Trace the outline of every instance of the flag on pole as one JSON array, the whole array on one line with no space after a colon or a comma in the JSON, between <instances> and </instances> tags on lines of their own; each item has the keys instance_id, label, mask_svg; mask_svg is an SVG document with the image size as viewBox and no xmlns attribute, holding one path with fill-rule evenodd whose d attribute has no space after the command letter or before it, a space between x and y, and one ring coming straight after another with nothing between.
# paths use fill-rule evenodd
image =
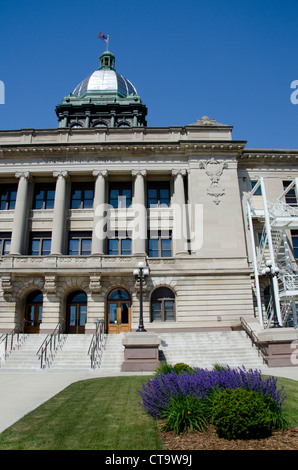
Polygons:
<instances>
[{"instance_id":1,"label":"flag on pole","mask_svg":"<svg viewBox=\"0 0 298 470\"><path fill-rule=\"evenodd\" d=\"M108 40L107 36L105 36L101 31L98 35L98 38L102 39L103 41L107 43Z\"/></svg>"}]
</instances>

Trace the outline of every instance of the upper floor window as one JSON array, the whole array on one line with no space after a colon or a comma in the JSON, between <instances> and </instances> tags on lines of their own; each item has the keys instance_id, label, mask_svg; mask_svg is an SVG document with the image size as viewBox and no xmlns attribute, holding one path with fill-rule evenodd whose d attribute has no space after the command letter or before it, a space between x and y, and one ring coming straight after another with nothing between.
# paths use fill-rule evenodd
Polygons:
<instances>
[{"instance_id":1,"label":"upper floor window","mask_svg":"<svg viewBox=\"0 0 298 470\"><path fill-rule=\"evenodd\" d=\"M0 255L6 255L10 254L11 238L11 233L7 232L4 232L0 233Z\"/></svg>"},{"instance_id":2,"label":"upper floor window","mask_svg":"<svg viewBox=\"0 0 298 470\"><path fill-rule=\"evenodd\" d=\"M72 184L71 193L71 209L93 208L94 190L94 185L88 183L84 184L80 183L74 183Z\"/></svg>"},{"instance_id":3,"label":"upper floor window","mask_svg":"<svg viewBox=\"0 0 298 470\"><path fill-rule=\"evenodd\" d=\"M53 209L54 207L55 193L55 184L36 184L34 189L33 208L34 209Z\"/></svg>"},{"instance_id":4,"label":"upper floor window","mask_svg":"<svg viewBox=\"0 0 298 470\"><path fill-rule=\"evenodd\" d=\"M109 204L114 208L127 208L131 206L132 200L132 191L131 184L129 183L112 183L110 184L109 193Z\"/></svg>"},{"instance_id":5,"label":"upper floor window","mask_svg":"<svg viewBox=\"0 0 298 470\"><path fill-rule=\"evenodd\" d=\"M0 210L11 210L15 209L15 206L17 194L17 185L11 184L13 185L1 185L0 188Z\"/></svg>"},{"instance_id":6,"label":"upper floor window","mask_svg":"<svg viewBox=\"0 0 298 470\"><path fill-rule=\"evenodd\" d=\"M254 193L254 195L262 195L261 186L260 184ZM251 181L252 190L253 188L254 190L254 188L258 182L259 181Z\"/></svg>"},{"instance_id":7,"label":"upper floor window","mask_svg":"<svg viewBox=\"0 0 298 470\"><path fill-rule=\"evenodd\" d=\"M161 207L159 206L169 207L170 203L170 183L168 182L158 182L154 183L148 183L147 192L147 204L149 208L152 207Z\"/></svg>"},{"instance_id":8,"label":"upper floor window","mask_svg":"<svg viewBox=\"0 0 298 470\"><path fill-rule=\"evenodd\" d=\"M29 254L32 256L46 256L50 255L51 251L51 233L49 232L32 232L30 235L30 245Z\"/></svg>"},{"instance_id":9,"label":"upper floor window","mask_svg":"<svg viewBox=\"0 0 298 470\"><path fill-rule=\"evenodd\" d=\"M285 203L291 206L297 207L297 199L296 194L295 187L293 187L287 192L285 196ZM284 190L289 186L290 182L286 181L283 181L283 184Z\"/></svg>"},{"instance_id":10,"label":"upper floor window","mask_svg":"<svg viewBox=\"0 0 298 470\"><path fill-rule=\"evenodd\" d=\"M293 249L293 254L296 261L298 261L298 230L291 230L292 245Z\"/></svg>"},{"instance_id":11,"label":"upper floor window","mask_svg":"<svg viewBox=\"0 0 298 470\"><path fill-rule=\"evenodd\" d=\"M130 239L127 233L120 234L122 233L120 232L116 232L115 237L109 239L108 242L108 254L111 255L117 256L118 255L131 255L131 237Z\"/></svg>"},{"instance_id":12,"label":"upper floor window","mask_svg":"<svg viewBox=\"0 0 298 470\"><path fill-rule=\"evenodd\" d=\"M70 232L69 234L68 249L68 255L75 256L86 256L91 254L92 234L91 232Z\"/></svg>"},{"instance_id":13,"label":"upper floor window","mask_svg":"<svg viewBox=\"0 0 298 470\"><path fill-rule=\"evenodd\" d=\"M168 231L162 232L164 231L159 231L155 233L149 234L148 241L148 253L149 257L172 257L172 244L171 235Z\"/></svg>"}]
</instances>

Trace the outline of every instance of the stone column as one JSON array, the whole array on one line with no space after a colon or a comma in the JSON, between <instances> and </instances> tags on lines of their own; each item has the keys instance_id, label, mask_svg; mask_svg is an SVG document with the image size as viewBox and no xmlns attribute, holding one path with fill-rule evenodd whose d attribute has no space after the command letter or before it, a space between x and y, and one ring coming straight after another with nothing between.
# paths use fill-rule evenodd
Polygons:
<instances>
[{"instance_id":1,"label":"stone column","mask_svg":"<svg viewBox=\"0 0 298 470\"><path fill-rule=\"evenodd\" d=\"M57 178L56 184L55 197L53 216L52 236L51 249L51 255L57 255L62 254L63 246L63 239L65 231L65 209L66 195L66 184L68 177L68 172L66 171L57 172L53 172L53 176Z\"/></svg>"},{"instance_id":2,"label":"stone column","mask_svg":"<svg viewBox=\"0 0 298 470\"><path fill-rule=\"evenodd\" d=\"M173 240L173 251L176 256L188 254L187 245L187 230L186 209L185 200L184 177L186 174L186 170L172 170L172 175L174 178L174 222L172 238Z\"/></svg>"},{"instance_id":3,"label":"stone column","mask_svg":"<svg viewBox=\"0 0 298 470\"><path fill-rule=\"evenodd\" d=\"M16 173L15 176L19 179L16 202L14 214L14 219L12 233L11 245L10 254L14 255L22 254L24 235L25 237L26 229L27 212L28 204L28 191L30 176L30 172L25 172L21 173Z\"/></svg>"},{"instance_id":4,"label":"stone column","mask_svg":"<svg viewBox=\"0 0 298 470\"><path fill-rule=\"evenodd\" d=\"M94 204L94 219L93 223L92 244L92 255L103 255L105 251L105 241L107 234L105 231L105 225L107 229L107 204L105 204L105 198L106 186L105 181L108 174L107 170L100 171L93 171L93 175L96 179L95 185Z\"/></svg>"},{"instance_id":5,"label":"stone column","mask_svg":"<svg viewBox=\"0 0 298 470\"><path fill-rule=\"evenodd\" d=\"M134 178L134 200L133 204L134 214L134 222L133 245L133 253L136 255L146 255L147 225L147 211L146 207L145 186L145 182L146 170L133 170L132 175Z\"/></svg>"}]
</instances>

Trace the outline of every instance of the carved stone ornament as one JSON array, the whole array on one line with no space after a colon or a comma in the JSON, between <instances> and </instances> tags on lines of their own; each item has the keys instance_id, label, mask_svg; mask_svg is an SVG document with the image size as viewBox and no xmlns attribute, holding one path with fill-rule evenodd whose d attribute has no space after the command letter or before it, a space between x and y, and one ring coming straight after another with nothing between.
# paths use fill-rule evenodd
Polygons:
<instances>
[{"instance_id":1,"label":"carved stone ornament","mask_svg":"<svg viewBox=\"0 0 298 470\"><path fill-rule=\"evenodd\" d=\"M89 287L90 291L94 294L102 292L101 291L101 287L102 289L101 282L101 276L99 275L92 275L90 276Z\"/></svg>"},{"instance_id":2,"label":"carved stone ornament","mask_svg":"<svg viewBox=\"0 0 298 470\"><path fill-rule=\"evenodd\" d=\"M13 288L13 286L10 274L2 274L1 279L1 285L3 293L4 298L8 301L11 299Z\"/></svg>"},{"instance_id":3,"label":"carved stone ornament","mask_svg":"<svg viewBox=\"0 0 298 470\"><path fill-rule=\"evenodd\" d=\"M215 204L217 205L221 202L221 198L225 193L225 189L219 183L219 181L224 169L229 167L228 166L227 162L214 160L213 156L210 160L200 162L200 168L204 168L207 175L210 179L211 183L210 187L207 190L207 194L212 197Z\"/></svg>"}]
</instances>

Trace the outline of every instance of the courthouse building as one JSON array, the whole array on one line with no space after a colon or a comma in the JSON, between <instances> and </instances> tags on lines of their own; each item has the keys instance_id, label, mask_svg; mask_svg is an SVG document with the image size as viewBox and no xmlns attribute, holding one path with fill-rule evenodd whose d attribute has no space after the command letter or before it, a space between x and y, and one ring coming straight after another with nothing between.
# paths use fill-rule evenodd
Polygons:
<instances>
[{"instance_id":1,"label":"courthouse building","mask_svg":"<svg viewBox=\"0 0 298 470\"><path fill-rule=\"evenodd\" d=\"M140 285L132 273L141 261L149 272L143 287L143 319L147 331L188 331L238 328L242 320L257 322L265 328L278 324L287 327L296 327L295 299L297 294L296 261L298 254L298 217L297 200L298 178L298 150L264 149L248 149L244 140L232 140L232 127L205 116L184 126L148 127L146 120L147 110L132 83L116 71L114 55L107 50L100 56L100 67L83 81L55 107L59 125L51 129L0 130L0 333L8 332L17 326L29 333L50 333L59 322L67 333L93 333L98 320L103 320L106 334L135 331L139 325L140 302ZM278 271L272 280L274 289L270 289L270 279L264 269L269 258Z\"/></svg>"}]
</instances>

